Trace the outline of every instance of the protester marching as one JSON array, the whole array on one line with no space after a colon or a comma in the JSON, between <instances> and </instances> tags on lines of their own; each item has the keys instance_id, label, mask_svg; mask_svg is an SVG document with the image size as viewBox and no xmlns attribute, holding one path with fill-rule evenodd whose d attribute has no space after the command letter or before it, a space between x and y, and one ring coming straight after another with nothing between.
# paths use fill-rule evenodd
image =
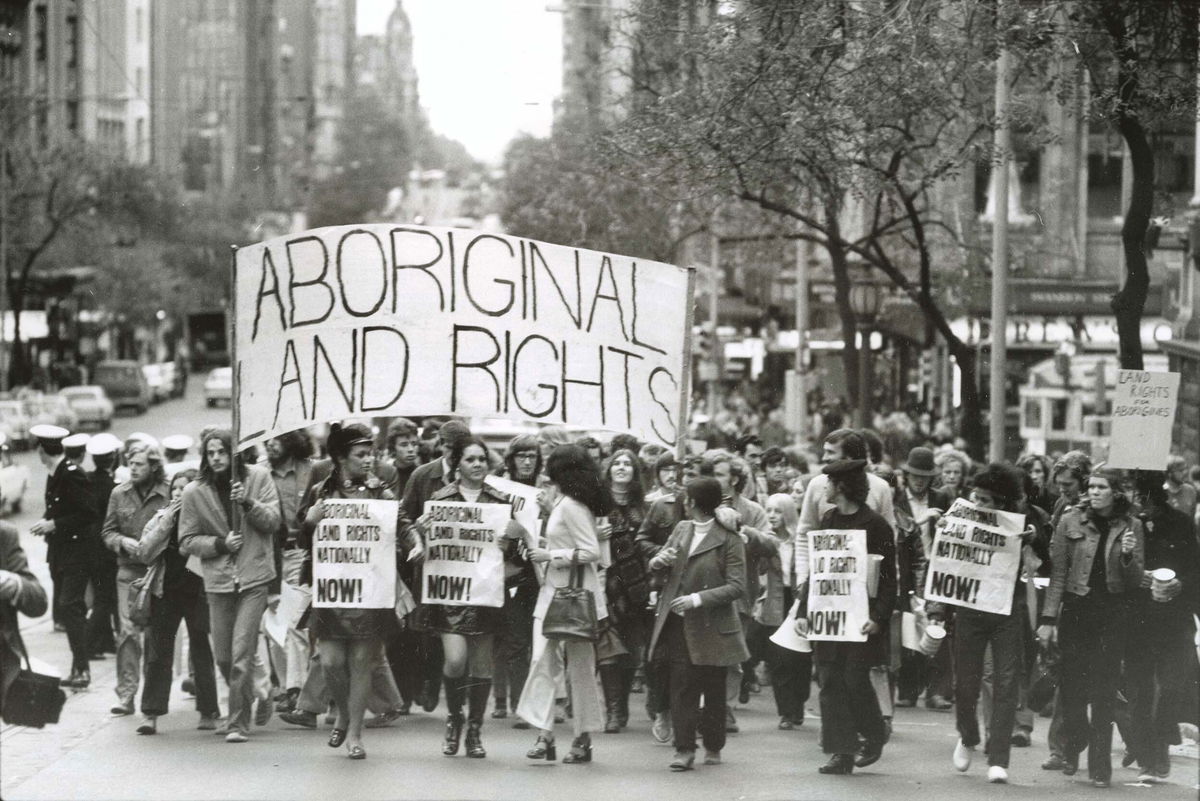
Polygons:
<instances>
[{"instance_id":1,"label":"protester marching","mask_svg":"<svg viewBox=\"0 0 1200 801\"><path fill-rule=\"evenodd\" d=\"M95 689L89 659L116 654L113 716L137 719L129 735L159 736L176 672L185 671L199 729L238 745L267 725L329 731L318 739L358 762L381 752L366 732L421 713L444 719L444 734L427 748L448 757L577 765L605 761L609 733L672 746L661 768L680 774L734 762L755 744L739 733L736 705L770 708L779 732L819 728L824 760L796 761L795 770L843 777L870 766L886 775L889 743L912 707L952 713L958 741L928 758L931 769L969 773L978 755L987 783L1009 782L1012 748L1031 748L1037 717L1047 718L1045 770L1087 774L1096 789L1111 786L1114 724L1139 782L1166 781L1182 724L1197 723L1196 615L1200 613L1200 544L1185 464L1143 430L1135 460L1125 459L1126 435L1116 431L1105 463L1077 451L982 463L965 454L952 436L914 435L897 454L874 429L826 425L815 443L800 438L764 448L757 425L709 440L689 393L691 273L680 268L498 236L417 227L399 234L364 226L251 245L238 252L232 426L165 436L83 437L51 424L33 428L46 477L44 517L28 532L47 541L53 589L72 655L60 685L77 693ZM16 619L44 611L46 594L29 572L14 529L3 522L0 581L6 719L28 689L12 668L24 653ZM384 236L416 266L359 261L336 266L362 282L285 284L298 271ZM472 282L455 248L510 271L516 281ZM489 730L529 729L529 751L508 753L484 745ZM482 416L525 421L534 433L485 440ZM555 730L572 733L561 750Z\"/></svg>"}]
</instances>

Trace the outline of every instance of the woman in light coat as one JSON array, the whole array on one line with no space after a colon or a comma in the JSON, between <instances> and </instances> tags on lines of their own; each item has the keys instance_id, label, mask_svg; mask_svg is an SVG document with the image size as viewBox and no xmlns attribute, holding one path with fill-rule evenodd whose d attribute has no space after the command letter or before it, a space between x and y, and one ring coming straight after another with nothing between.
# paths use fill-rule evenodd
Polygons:
<instances>
[{"instance_id":1,"label":"woman in light coat","mask_svg":"<svg viewBox=\"0 0 1200 801\"><path fill-rule=\"evenodd\" d=\"M599 620L607 617L604 588L599 578L601 551L595 517L608 514L613 505L596 466L584 449L576 445L561 445L552 452L547 462L548 485L541 500L548 515L544 541L529 551L533 563L546 566L546 574L534 612L533 663L518 705L517 715L542 731L533 749L527 752L527 758L552 761L557 757L553 730L556 687L564 674L569 679L575 739L563 763L574 764L592 761L590 733L604 727L601 697L596 678L595 643L582 640L546 640L541 628L556 588L568 586L576 565L582 569L582 586L592 592Z\"/></svg>"}]
</instances>

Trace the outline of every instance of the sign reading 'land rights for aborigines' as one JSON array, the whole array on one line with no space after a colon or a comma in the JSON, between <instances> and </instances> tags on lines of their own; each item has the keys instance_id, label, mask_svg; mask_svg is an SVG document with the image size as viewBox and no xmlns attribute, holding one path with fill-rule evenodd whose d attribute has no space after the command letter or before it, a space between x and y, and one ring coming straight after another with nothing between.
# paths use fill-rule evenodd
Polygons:
<instances>
[{"instance_id":1,"label":"sign reading 'land rights for aborigines'","mask_svg":"<svg viewBox=\"0 0 1200 801\"><path fill-rule=\"evenodd\" d=\"M395 549L398 502L385 500L324 499L325 515L316 528L313 545L313 606L368 609L391 609L395 606L396 556Z\"/></svg>"},{"instance_id":2,"label":"sign reading 'land rights for aborigines'","mask_svg":"<svg viewBox=\"0 0 1200 801\"><path fill-rule=\"evenodd\" d=\"M677 437L680 385L689 306L687 270L671 265L489 233L415 226L365 225L317 229L238 249L236 256L236 337L241 446L316 423L351 416L445 414L491 416L627 431L645 440L674 446Z\"/></svg>"},{"instance_id":3,"label":"sign reading 'land rights for aborigines'","mask_svg":"<svg viewBox=\"0 0 1200 801\"><path fill-rule=\"evenodd\" d=\"M862 530L822 530L809 532L810 556L810 572L807 615L809 626L808 640L833 641L864 642L869 638L861 629L869 621L866 532Z\"/></svg>"},{"instance_id":4,"label":"sign reading 'land rights for aborigines'","mask_svg":"<svg viewBox=\"0 0 1200 801\"><path fill-rule=\"evenodd\" d=\"M986 612L1006 615L1010 612L1020 558L1021 537L1025 524L1025 515L978 507L965 499L957 499L945 516L945 525L938 529L934 539L925 588L925 601L937 601Z\"/></svg>"},{"instance_id":5,"label":"sign reading 'land rights for aborigines'","mask_svg":"<svg viewBox=\"0 0 1200 801\"><path fill-rule=\"evenodd\" d=\"M502 537L513 511L510 504L427 501L423 512L430 518L426 540L421 595L422 603L432 604L501 607L504 601L504 570Z\"/></svg>"},{"instance_id":6,"label":"sign reading 'land rights for aborigines'","mask_svg":"<svg viewBox=\"0 0 1200 801\"><path fill-rule=\"evenodd\" d=\"M1116 388L1113 397L1112 422L1108 466L1126 469L1164 470L1169 459L1180 384L1180 373L1122 369L1118 371Z\"/></svg>"}]
</instances>

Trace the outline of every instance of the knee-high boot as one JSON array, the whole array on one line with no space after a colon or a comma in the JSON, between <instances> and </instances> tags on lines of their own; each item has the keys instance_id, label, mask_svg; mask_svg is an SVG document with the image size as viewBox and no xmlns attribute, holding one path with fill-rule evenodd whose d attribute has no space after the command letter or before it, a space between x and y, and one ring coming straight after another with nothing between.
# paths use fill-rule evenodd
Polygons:
<instances>
[{"instance_id":1,"label":"knee-high boot","mask_svg":"<svg viewBox=\"0 0 1200 801\"><path fill-rule=\"evenodd\" d=\"M622 687L622 670L620 666L615 664L603 664L598 667L605 702L606 720L604 728L604 733L619 733L622 727L620 720L620 699Z\"/></svg>"},{"instance_id":2,"label":"knee-high boot","mask_svg":"<svg viewBox=\"0 0 1200 801\"><path fill-rule=\"evenodd\" d=\"M448 713L443 750L443 754L447 756L454 756L459 752L464 720L462 712L465 690L466 678L444 676L443 680L445 685Z\"/></svg>"},{"instance_id":3,"label":"knee-high boot","mask_svg":"<svg viewBox=\"0 0 1200 801\"><path fill-rule=\"evenodd\" d=\"M470 758L486 758L486 752L482 744L481 735L481 729L483 718L491 691L492 683L490 679L473 677L466 680L468 684L467 694L468 698L467 732L466 737L466 756Z\"/></svg>"},{"instance_id":4,"label":"knee-high boot","mask_svg":"<svg viewBox=\"0 0 1200 801\"><path fill-rule=\"evenodd\" d=\"M628 725L629 717L629 703L630 697L637 673L637 668L632 665L621 667L621 680L618 711L618 723L623 728Z\"/></svg>"}]
</instances>

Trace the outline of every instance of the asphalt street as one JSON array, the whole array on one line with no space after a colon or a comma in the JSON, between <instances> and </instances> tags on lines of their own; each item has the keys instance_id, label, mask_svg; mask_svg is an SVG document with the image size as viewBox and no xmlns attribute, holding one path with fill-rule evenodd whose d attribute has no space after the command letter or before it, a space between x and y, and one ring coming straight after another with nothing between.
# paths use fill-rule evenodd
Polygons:
<instances>
[{"instance_id":1,"label":"asphalt street","mask_svg":"<svg viewBox=\"0 0 1200 801\"><path fill-rule=\"evenodd\" d=\"M38 730L6 725L0 732L0 796L6 799L346 799L617 799L841 799L888 798L896 801L973 798L1102 798L1104 793L1180 800L1197 798L1196 747L1176 749L1169 783L1153 787L1136 784L1136 770L1117 767L1111 791L1094 790L1086 780L1086 769L1073 778L1041 770L1048 720L1038 719L1032 748L1014 749L1008 786L987 785L982 757L966 774L954 771L950 759L956 736L952 715L919 708L898 710L894 735L880 762L849 777L825 777L816 772L825 759L820 751L815 686L806 724L794 732L779 731L769 686L736 711L742 732L730 736L722 764L675 775L666 769L673 751L652 741L641 695L634 695L632 726L620 735L594 734L595 762L580 766L528 762L523 754L534 742L534 732L513 730L510 720L487 720L483 731L488 759L444 758L440 753L444 709L401 718L389 728L367 731L364 743L369 755L365 761L348 761L344 750L327 748L328 725L315 732L288 726L274 716L265 727L254 729L248 743L237 746L194 728L198 717L192 699L183 695L176 680L170 715L160 719L158 736L137 736L137 717L111 718L108 711L115 699L114 660L93 662L93 686L70 695L59 724ZM206 423L229 423L228 409L206 409L194 380L188 397L157 406L143 416L117 418L113 430L119 437L140 429L156 436L196 432ZM44 474L31 454L17 456L33 474L23 513L13 518L36 573L47 583L44 544L24 531L41 515ZM22 632L36 665L61 674L70 663L65 634L55 633L48 616L23 622ZM570 740L567 725L558 732L560 758ZM1123 747L1117 737L1113 763L1119 767Z\"/></svg>"}]
</instances>

